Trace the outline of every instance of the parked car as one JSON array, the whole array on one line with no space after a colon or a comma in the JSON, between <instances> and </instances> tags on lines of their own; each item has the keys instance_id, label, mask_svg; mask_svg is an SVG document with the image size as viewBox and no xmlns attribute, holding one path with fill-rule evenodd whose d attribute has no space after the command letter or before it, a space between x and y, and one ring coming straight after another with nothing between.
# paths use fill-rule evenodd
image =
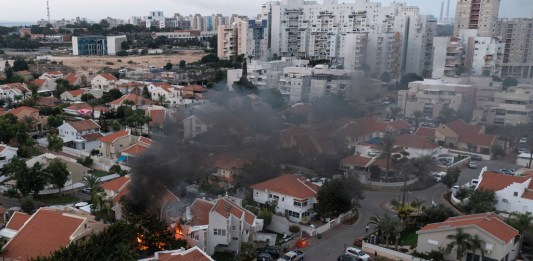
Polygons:
<instances>
[{"instance_id":1,"label":"parked car","mask_svg":"<svg viewBox=\"0 0 533 261\"><path fill-rule=\"evenodd\" d=\"M470 187L473 189L474 189L478 186L479 182L479 180L477 179L472 179L470 183Z\"/></svg>"},{"instance_id":2,"label":"parked car","mask_svg":"<svg viewBox=\"0 0 533 261\"><path fill-rule=\"evenodd\" d=\"M262 253L266 253L270 254L273 258L279 258L280 256L280 249L277 247L272 246L268 246L263 248L257 249L256 253L258 254Z\"/></svg>"},{"instance_id":3,"label":"parked car","mask_svg":"<svg viewBox=\"0 0 533 261\"><path fill-rule=\"evenodd\" d=\"M357 261L358 259L354 256L349 255L345 254L342 255L337 258L337 261Z\"/></svg>"},{"instance_id":4,"label":"parked car","mask_svg":"<svg viewBox=\"0 0 533 261\"><path fill-rule=\"evenodd\" d=\"M259 261L273 261L274 259L271 255L265 252L261 253L258 253L257 256L256 260Z\"/></svg>"},{"instance_id":5,"label":"parked car","mask_svg":"<svg viewBox=\"0 0 533 261\"><path fill-rule=\"evenodd\" d=\"M528 138L526 137L522 137L519 141L519 143L523 144L528 142Z\"/></svg>"},{"instance_id":6,"label":"parked car","mask_svg":"<svg viewBox=\"0 0 533 261\"><path fill-rule=\"evenodd\" d=\"M501 169L497 172L508 175L514 175L516 174L516 170L514 169Z\"/></svg>"},{"instance_id":7,"label":"parked car","mask_svg":"<svg viewBox=\"0 0 533 261\"><path fill-rule=\"evenodd\" d=\"M436 182L441 182L443 177L446 175L446 172L441 172L434 174L434 178Z\"/></svg>"},{"instance_id":8,"label":"parked car","mask_svg":"<svg viewBox=\"0 0 533 261\"><path fill-rule=\"evenodd\" d=\"M470 161L468 164L468 168L472 169L476 169L477 167L477 163L474 161Z\"/></svg>"},{"instance_id":9,"label":"parked car","mask_svg":"<svg viewBox=\"0 0 533 261\"><path fill-rule=\"evenodd\" d=\"M91 190L92 192L91 188L85 187L87 188L83 188L82 190L82 193L89 194L91 194Z\"/></svg>"},{"instance_id":10,"label":"parked car","mask_svg":"<svg viewBox=\"0 0 533 261\"><path fill-rule=\"evenodd\" d=\"M483 160L481 156L477 155L471 155L471 159L475 161L482 161Z\"/></svg>"},{"instance_id":11,"label":"parked car","mask_svg":"<svg viewBox=\"0 0 533 261\"><path fill-rule=\"evenodd\" d=\"M450 188L450 192L454 193L458 191L459 191L460 187L459 185L455 185Z\"/></svg>"},{"instance_id":12,"label":"parked car","mask_svg":"<svg viewBox=\"0 0 533 261\"><path fill-rule=\"evenodd\" d=\"M282 259L284 260L291 261L303 261L304 259L304 252L299 250L294 250L287 252L283 257Z\"/></svg>"},{"instance_id":13,"label":"parked car","mask_svg":"<svg viewBox=\"0 0 533 261\"><path fill-rule=\"evenodd\" d=\"M529 151L525 148L522 148L518 149L518 154L529 153Z\"/></svg>"},{"instance_id":14,"label":"parked car","mask_svg":"<svg viewBox=\"0 0 533 261\"><path fill-rule=\"evenodd\" d=\"M345 254L350 255L355 257L360 261L370 261L370 256L361 250L361 249L353 247L348 247L345 252Z\"/></svg>"}]
</instances>

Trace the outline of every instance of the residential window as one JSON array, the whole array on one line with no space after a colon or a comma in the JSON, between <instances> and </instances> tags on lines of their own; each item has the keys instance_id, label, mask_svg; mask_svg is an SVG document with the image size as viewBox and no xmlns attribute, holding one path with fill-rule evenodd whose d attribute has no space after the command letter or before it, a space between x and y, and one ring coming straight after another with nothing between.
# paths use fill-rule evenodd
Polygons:
<instances>
[{"instance_id":1,"label":"residential window","mask_svg":"<svg viewBox=\"0 0 533 261\"><path fill-rule=\"evenodd\" d=\"M236 226L232 226L232 230L236 230Z\"/></svg>"},{"instance_id":2,"label":"residential window","mask_svg":"<svg viewBox=\"0 0 533 261\"><path fill-rule=\"evenodd\" d=\"M294 201L293 205L298 207L302 207L307 206L307 201L301 201L303 202L295 201Z\"/></svg>"},{"instance_id":3,"label":"residential window","mask_svg":"<svg viewBox=\"0 0 533 261\"><path fill-rule=\"evenodd\" d=\"M300 218L300 213L288 210L285 210L285 214L289 216L289 217Z\"/></svg>"},{"instance_id":4,"label":"residential window","mask_svg":"<svg viewBox=\"0 0 533 261\"><path fill-rule=\"evenodd\" d=\"M214 235L223 236L227 235L226 234L226 230L224 229L214 229Z\"/></svg>"},{"instance_id":5,"label":"residential window","mask_svg":"<svg viewBox=\"0 0 533 261\"><path fill-rule=\"evenodd\" d=\"M239 239L237 237L233 237L232 240L238 241Z\"/></svg>"},{"instance_id":6,"label":"residential window","mask_svg":"<svg viewBox=\"0 0 533 261\"><path fill-rule=\"evenodd\" d=\"M518 196L518 192L514 192L514 197L517 197Z\"/></svg>"}]
</instances>

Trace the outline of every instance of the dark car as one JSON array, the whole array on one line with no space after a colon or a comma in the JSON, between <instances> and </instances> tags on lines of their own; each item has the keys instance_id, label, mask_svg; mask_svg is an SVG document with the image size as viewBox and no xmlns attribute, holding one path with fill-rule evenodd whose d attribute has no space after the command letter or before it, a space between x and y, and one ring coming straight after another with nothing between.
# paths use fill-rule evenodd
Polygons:
<instances>
[{"instance_id":1,"label":"dark car","mask_svg":"<svg viewBox=\"0 0 533 261\"><path fill-rule=\"evenodd\" d=\"M477 155L471 155L471 159L475 161L482 161L483 160L481 156Z\"/></svg>"},{"instance_id":2,"label":"dark car","mask_svg":"<svg viewBox=\"0 0 533 261\"><path fill-rule=\"evenodd\" d=\"M354 256L349 255L345 254L344 254L340 256L339 256L337 260L338 261L357 261L357 258Z\"/></svg>"},{"instance_id":3,"label":"dark car","mask_svg":"<svg viewBox=\"0 0 533 261\"><path fill-rule=\"evenodd\" d=\"M266 253L270 254L273 258L279 258L280 256L280 249L276 247L270 246L266 246L268 247L261 248L256 251L257 254L262 253Z\"/></svg>"},{"instance_id":4,"label":"dark car","mask_svg":"<svg viewBox=\"0 0 533 261\"><path fill-rule=\"evenodd\" d=\"M354 246L361 247L362 247L362 245L365 240L365 243L368 239L366 237L362 236L357 238L356 239L354 242Z\"/></svg>"},{"instance_id":5,"label":"dark car","mask_svg":"<svg viewBox=\"0 0 533 261\"><path fill-rule=\"evenodd\" d=\"M257 254L257 259L255 260L260 261L272 261L274 260L272 256L268 253L264 252L260 253Z\"/></svg>"}]
</instances>

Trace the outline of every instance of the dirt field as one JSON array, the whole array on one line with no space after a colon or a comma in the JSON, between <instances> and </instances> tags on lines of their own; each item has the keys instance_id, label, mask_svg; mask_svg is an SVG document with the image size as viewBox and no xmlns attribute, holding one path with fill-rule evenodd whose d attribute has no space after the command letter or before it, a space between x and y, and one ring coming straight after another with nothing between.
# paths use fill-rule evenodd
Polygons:
<instances>
[{"instance_id":1,"label":"dirt field","mask_svg":"<svg viewBox=\"0 0 533 261\"><path fill-rule=\"evenodd\" d=\"M105 67L116 68L129 68L131 69L146 68L153 66L161 67L165 65L169 62L176 66L178 65L181 60L185 60L187 63L199 61L206 53L200 50L196 50L192 51L182 51L178 54L168 55L156 55L134 56L119 57L115 56L94 57L84 56L67 56L63 57L59 56L51 56L49 60L58 62L62 61L64 66L69 67L75 70L80 70L97 69Z\"/></svg>"}]
</instances>

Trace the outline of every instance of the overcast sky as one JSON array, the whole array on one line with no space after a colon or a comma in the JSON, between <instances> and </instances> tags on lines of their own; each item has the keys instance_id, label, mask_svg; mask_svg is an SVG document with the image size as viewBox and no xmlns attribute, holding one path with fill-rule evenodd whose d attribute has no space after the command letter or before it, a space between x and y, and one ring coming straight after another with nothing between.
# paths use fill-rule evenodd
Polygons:
<instances>
[{"instance_id":1,"label":"overcast sky","mask_svg":"<svg viewBox=\"0 0 533 261\"><path fill-rule=\"evenodd\" d=\"M266 0L90 0L86 1L76 0L50 0L51 20L64 18L69 19L78 16L96 20L107 17L126 19L131 16L146 16L150 10L162 10L168 18L175 13L187 14L192 13L200 13L204 15L215 13L221 13L225 15L236 13L252 16L260 12L260 6ZM46 0L1 0L5 2L0 9L0 21L36 21L46 17ZM533 17L533 0L502 0L500 17ZM420 6L423 14L431 14L439 17L441 0L395 0L398 2L406 2L410 5L416 5ZM451 0L450 16L453 17L456 0ZM394 0L375 0L387 4L393 2ZM339 2L353 2L356 0L339 0Z\"/></svg>"}]
</instances>

